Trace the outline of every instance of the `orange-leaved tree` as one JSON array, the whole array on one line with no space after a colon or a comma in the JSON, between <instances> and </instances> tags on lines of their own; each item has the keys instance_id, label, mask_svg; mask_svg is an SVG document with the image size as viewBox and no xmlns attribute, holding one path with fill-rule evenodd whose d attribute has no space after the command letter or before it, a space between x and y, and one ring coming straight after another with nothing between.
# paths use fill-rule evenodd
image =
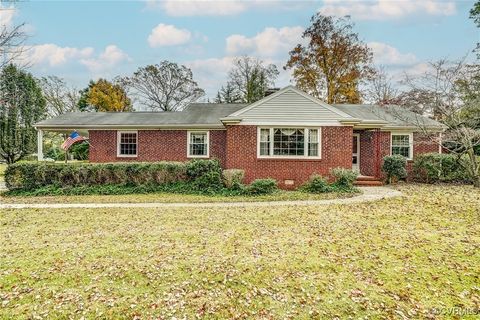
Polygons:
<instances>
[{"instance_id":1,"label":"orange-leaved tree","mask_svg":"<svg viewBox=\"0 0 480 320\"><path fill-rule=\"evenodd\" d=\"M131 101L128 97L125 91L121 85L112 83L104 79L99 79L98 81L92 84L88 91L87 102L90 105L98 112L127 112L133 110Z\"/></svg>"},{"instance_id":2,"label":"orange-leaved tree","mask_svg":"<svg viewBox=\"0 0 480 320\"><path fill-rule=\"evenodd\" d=\"M293 70L293 74L297 87L318 98L324 99L329 103L360 103L361 97L359 86L362 82L371 78L375 72L371 65L373 56L371 49L359 39L359 35L352 30L354 26L349 17L339 18L317 14L311 18L312 24L304 32L302 36L307 44L299 44L291 51L289 60L284 68Z\"/></svg>"}]
</instances>

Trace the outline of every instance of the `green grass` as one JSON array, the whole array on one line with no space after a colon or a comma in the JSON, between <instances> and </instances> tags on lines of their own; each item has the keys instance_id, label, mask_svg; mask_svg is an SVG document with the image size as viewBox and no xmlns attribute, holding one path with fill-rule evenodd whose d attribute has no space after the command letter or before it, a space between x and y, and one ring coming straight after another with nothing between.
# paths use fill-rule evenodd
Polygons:
<instances>
[{"instance_id":1,"label":"green grass","mask_svg":"<svg viewBox=\"0 0 480 320\"><path fill-rule=\"evenodd\" d=\"M355 196L360 192L344 193L334 193L314 194L297 191L280 191L271 194L258 196L236 195L210 195L182 194L161 192L142 194L112 195L67 195L45 196L13 196L0 193L0 203L117 203L131 203L154 202L168 203L193 202L241 202L264 201L308 200L322 200L340 198L347 198Z\"/></svg>"},{"instance_id":2,"label":"green grass","mask_svg":"<svg viewBox=\"0 0 480 320\"><path fill-rule=\"evenodd\" d=\"M360 319L466 318L434 313L436 307L446 314L452 306L468 311L480 308L480 191L467 186L444 186L400 185L405 197L363 204L301 207L241 208L101 209L47 209L1 210L0 218L0 318L169 318L311 319Z\"/></svg>"}]
</instances>

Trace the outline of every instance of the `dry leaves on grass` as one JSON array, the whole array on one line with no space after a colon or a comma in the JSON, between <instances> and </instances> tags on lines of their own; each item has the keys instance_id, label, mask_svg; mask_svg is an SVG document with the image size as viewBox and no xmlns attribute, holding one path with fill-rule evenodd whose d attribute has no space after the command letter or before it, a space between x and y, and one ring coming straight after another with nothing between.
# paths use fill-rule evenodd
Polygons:
<instances>
[{"instance_id":1,"label":"dry leaves on grass","mask_svg":"<svg viewBox=\"0 0 480 320\"><path fill-rule=\"evenodd\" d=\"M365 204L306 207L206 209L86 209L56 210L3 210L0 221L0 318L55 318L59 317L86 318L235 318L284 319L313 318L438 318L432 308L480 308L480 286L478 266L480 261L480 231L479 227L480 197L478 191L468 187L403 186L405 197Z\"/></svg>"}]
</instances>

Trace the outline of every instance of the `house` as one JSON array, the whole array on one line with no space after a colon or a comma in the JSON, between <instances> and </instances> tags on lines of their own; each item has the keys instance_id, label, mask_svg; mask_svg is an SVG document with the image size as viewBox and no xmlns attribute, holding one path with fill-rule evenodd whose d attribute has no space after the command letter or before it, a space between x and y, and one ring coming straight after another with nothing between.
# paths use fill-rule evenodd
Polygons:
<instances>
[{"instance_id":1,"label":"house","mask_svg":"<svg viewBox=\"0 0 480 320\"><path fill-rule=\"evenodd\" d=\"M36 123L39 139L38 157L42 160L42 131L70 132L76 130L89 136L90 146L89 161L94 162L156 161L184 161L201 158L205 159L218 158L224 168L245 169L246 183L258 178L275 178L283 188L292 188L301 185L314 173L328 175L332 168L340 167L358 170L362 176L381 178L382 157L392 154L401 154L411 160L420 153L441 152L438 143L430 138L431 134L440 139L443 126L438 122L393 106L359 105L329 105L293 87L288 86L252 104L227 104L193 103L181 112L82 113L70 113ZM419 130L420 125L430 133L427 137L424 130Z\"/></svg>"}]
</instances>

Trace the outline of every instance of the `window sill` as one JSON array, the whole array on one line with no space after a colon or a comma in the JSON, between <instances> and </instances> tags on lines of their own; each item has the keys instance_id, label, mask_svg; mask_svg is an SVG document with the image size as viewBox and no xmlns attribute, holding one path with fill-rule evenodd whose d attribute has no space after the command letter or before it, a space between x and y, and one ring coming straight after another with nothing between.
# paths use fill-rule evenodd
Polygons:
<instances>
[{"instance_id":1,"label":"window sill","mask_svg":"<svg viewBox=\"0 0 480 320\"><path fill-rule=\"evenodd\" d=\"M137 155L118 155L117 153L117 158L136 158L139 156Z\"/></svg>"},{"instance_id":2,"label":"window sill","mask_svg":"<svg viewBox=\"0 0 480 320\"><path fill-rule=\"evenodd\" d=\"M208 156L195 156L187 155L187 158L196 159L194 158L202 159L206 159L211 158L207 155Z\"/></svg>"},{"instance_id":3,"label":"window sill","mask_svg":"<svg viewBox=\"0 0 480 320\"><path fill-rule=\"evenodd\" d=\"M270 157L266 156L268 157L257 157L257 160L266 161L264 160L271 161L269 160L278 161L319 161L323 159L319 157Z\"/></svg>"}]
</instances>

